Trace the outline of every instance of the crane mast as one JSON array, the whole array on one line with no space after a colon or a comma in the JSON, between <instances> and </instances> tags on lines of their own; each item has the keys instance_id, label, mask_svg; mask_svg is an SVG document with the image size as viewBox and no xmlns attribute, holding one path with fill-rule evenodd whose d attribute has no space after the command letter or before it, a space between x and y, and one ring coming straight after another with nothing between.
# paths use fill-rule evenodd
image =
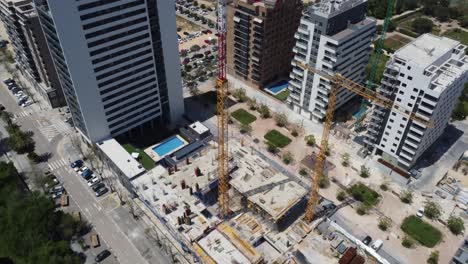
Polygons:
<instances>
[{"instance_id":1,"label":"crane mast","mask_svg":"<svg viewBox=\"0 0 468 264\"><path fill-rule=\"evenodd\" d=\"M218 68L217 91L218 134L218 177L219 183L218 187L220 212L221 217L227 217L229 213L229 198L228 193L229 189L228 180L228 126L227 121L228 117L226 101L227 97L228 89L226 70L227 59L226 56L226 36L227 32L226 28L227 12L227 4L228 0L218 0L218 15L217 19L218 35Z\"/></svg>"}]
</instances>

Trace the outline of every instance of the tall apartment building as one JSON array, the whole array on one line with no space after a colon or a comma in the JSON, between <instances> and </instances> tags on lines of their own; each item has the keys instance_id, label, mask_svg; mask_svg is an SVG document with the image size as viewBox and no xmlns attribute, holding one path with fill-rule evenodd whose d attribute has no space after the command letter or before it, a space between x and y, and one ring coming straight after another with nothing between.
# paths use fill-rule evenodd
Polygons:
<instances>
[{"instance_id":1,"label":"tall apartment building","mask_svg":"<svg viewBox=\"0 0 468 264\"><path fill-rule=\"evenodd\" d=\"M157 122L176 122L184 112L174 8L174 0L85 0L75 1L53 0L35 0L36 7L62 84L75 126L89 141L94 142L123 134L135 128L149 125L153 126Z\"/></svg>"},{"instance_id":2,"label":"tall apartment building","mask_svg":"<svg viewBox=\"0 0 468 264\"><path fill-rule=\"evenodd\" d=\"M228 22L227 27L227 62L228 74L232 75L254 87L262 88L271 82L287 78L291 68L290 64L293 56L292 49L295 43L294 34L299 24L299 21L302 10L302 0L235 0L229 4L227 11Z\"/></svg>"},{"instance_id":3,"label":"tall apartment building","mask_svg":"<svg viewBox=\"0 0 468 264\"><path fill-rule=\"evenodd\" d=\"M331 73L338 73L358 83L364 83L366 77L365 68L368 62L371 50L370 46L375 33L376 21L365 16L367 4L367 0L324 0L320 4L312 5L304 12L295 36L296 44L293 50L295 55L292 64L293 68L290 74L290 81L288 87L290 94L287 103L294 111L313 121L320 122L325 116L328 104L328 97L331 86L329 81L300 67L300 63ZM341 107L356 95L342 87L337 93L336 108Z\"/></svg>"},{"instance_id":4,"label":"tall apartment building","mask_svg":"<svg viewBox=\"0 0 468 264\"><path fill-rule=\"evenodd\" d=\"M382 155L383 159L395 165L405 169L411 168L417 160L436 140L443 132L447 125L464 85L468 80L468 56L464 54L467 47L452 39L425 34L401 48L393 54L386 67L379 91L381 95L394 100L395 104L390 111L375 105L370 120L368 135L364 142L375 147L376 154ZM414 115L432 123L432 127L408 118L408 115ZM400 113L407 112L406 116Z\"/></svg>"},{"instance_id":5,"label":"tall apartment building","mask_svg":"<svg viewBox=\"0 0 468 264\"><path fill-rule=\"evenodd\" d=\"M48 102L51 107L60 107L66 104L56 70L52 61L51 55L47 46L45 38L37 15L32 4L32 0L0 0L0 17L5 27L14 51L16 65L21 72L31 83L37 92Z\"/></svg>"}]
</instances>

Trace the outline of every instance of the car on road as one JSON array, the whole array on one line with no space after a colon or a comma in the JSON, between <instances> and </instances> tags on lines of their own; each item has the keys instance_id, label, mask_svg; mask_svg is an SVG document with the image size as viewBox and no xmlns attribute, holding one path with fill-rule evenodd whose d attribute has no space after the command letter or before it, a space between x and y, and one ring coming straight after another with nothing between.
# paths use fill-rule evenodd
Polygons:
<instances>
[{"instance_id":1,"label":"car on road","mask_svg":"<svg viewBox=\"0 0 468 264\"><path fill-rule=\"evenodd\" d=\"M100 179L97 177L96 176L92 177L91 179L89 179L87 183L89 187L93 187L94 186L100 182Z\"/></svg>"},{"instance_id":2,"label":"car on road","mask_svg":"<svg viewBox=\"0 0 468 264\"><path fill-rule=\"evenodd\" d=\"M73 162L70 164L70 167L74 169L77 168L79 169L81 166L82 168L83 162L82 160L77 160Z\"/></svg>"},{"instance_id":3,"label":"car on road","mask_svg":"<svg viewBox=\"0 0 468 264\"><path fill-rule=\"evenodd\" d=\"M108 188L106 187L105 187L98 189L95 193L96 197L99 197L103 195L108 192Z\"/></svg>"},{"instance_id":4,"label":"car on road","mask_svg":"<svg viewBox=\"0 0 468 264\"><path fill-rule=\"evenodd\" d=\"M107 257L111 255L111 252L108 250L104 250L98 254L95 258L96 263L97 262L100 262L107 258Z\"/></svg>"},{"instance_id":5,"label":"car on road","mask_svg":"<svg viewBox=\"0 0 468 264\"><path fill-rule=\"evenodd\" d=\"M101 183L96 184L93 188L92 186L92 190L95 192L100 189L106 186L105 185L105 184L101 182Z\"/></svg>"},{"instance_id":6,"label":"car on road","mask_svg":"<svg viewBox=\"0 0 468 264\"><path fill-rule=\"evenodd\" d=\"M371 248L375 250L373 251L378 251L382 246L383 245L383 241L379 239L377 240L372 244Z\"/></svg>"},{"instance_id":7,"label":"car on road","mask_svg":"<svg viewBox=\"0 0 468 264\"><path fill-rule=\"evenodd\" d=\"M368 246L372 241L372 238L370 236L366 236L362 241L364 244Z\"/></svg>"},{"instance_id":8,"label":"car on road","mask_svg":"<svg viewBox=\"0 0 468 264\"><path fill-rule=\"evenodd\" d=\"M424 208L419 208L416 213L417 216L421 218L423 217L424 213Z\"/></svg>"},{"instance_id":9,"label":"car on road","mask_svg":"<svg viewBox=\"0 0 468 264\"><path fill-rule=\"evenodd\" d=\"M78 170L78 172L81 176L82 175L84 171L88 170L90 169L86 166L82 167Z\"/></svg>"}]
</instances>

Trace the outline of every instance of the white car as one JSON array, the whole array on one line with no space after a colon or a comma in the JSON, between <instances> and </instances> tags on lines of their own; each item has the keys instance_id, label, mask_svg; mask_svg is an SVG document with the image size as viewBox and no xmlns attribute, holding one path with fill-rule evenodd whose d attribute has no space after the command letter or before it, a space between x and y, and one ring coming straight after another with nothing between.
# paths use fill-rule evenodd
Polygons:
<instances>
[{"instance_id":1,"label":"white car","mask_svg":"<svg viewBox=\"0 0 468 264\"><path fill-rule=\"evenodd\" d=\"M89 180L88 181L87 183L89 187L92 187L101 181L100 180L98 177L95 176L93 177Z\"/></svg>"},{"instance_id":2,"label":"white car","mask_svg":"<svg viewBox=\"0 0 468 264\"><path fill-rule=\"evenodd\" d=\"M423 217L424 213L424 208L419 208L417 211L416 215L421 218Z\"/></svg>"},{"instance_id":3,"label":"white car","mask_svg":"<svg viewBox=\"0 0 468 264\"><path fill-rule=\"evenodd\" d=\"M26 107L33 104L31 101L28 100L22 104L21 105L22 107Z\"/></svg>"}]
</instances>

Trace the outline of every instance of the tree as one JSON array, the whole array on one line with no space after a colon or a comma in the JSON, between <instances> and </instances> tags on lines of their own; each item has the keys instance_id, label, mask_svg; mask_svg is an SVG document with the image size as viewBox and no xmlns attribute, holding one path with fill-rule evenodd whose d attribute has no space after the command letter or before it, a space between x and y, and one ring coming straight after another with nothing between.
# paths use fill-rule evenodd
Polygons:
<instances>
[{"instance_id":1,"label":"tree","mask_svg":"<svg viewBox=\"0 0 468 264\"><path fill-rule=\"evenodd\" d=\"M309 146L314 146L316 144L316 140L314 136L315 135L309 135L305 137L306 144Z\"/></svg>"},{"instance_id":2,"label":"tree","mask_svg":"<svg viewBox=\"0 0 468 264\"><path fill-rule=\"evenodd\" d=\"M330 183L329 178L325 175L321 175L321 176L318 181L318 183L319 187L324 189L329 187L330 185Z\"/></svg>"},{"instance_id":3,"label":"tree","mask_svg":"<svg viewBox=\"0 0 468 264\"><path fill-rule=\"evenodd\" d=\"M441 22L445 22L449 20L450 16L450 9L447 7L440 7L435 10L435 17Z\"/></svg>"},{"instance_id":4,"label":"tree","mask_svg":"<svg viewBox=\"0 0 468 264\"><path fill-rule=\"evenodd\" d=\"M282 127L286 126L288 123L288 119L286 115L287 114L281 113L277 113L274 117L274 119L276 123L277 126Z\"/></svg>"},{"instance_id":5,"label":"tree","mask_svg":"<svg viewBox=\"0 0 468 264\"><path fill-rule=\"evenodd\" d=\"M437 203L433 201L427 201L425 202L424 211L424 215L430 219L436 219L440 217L442 213L442 209L441 206Z\"/></svg>"},{"instance_id":6,"label":"tree","mask_svg":"<svg viewBox=\"0 0 468 264\"><path fill-rule=\"evenodd\" d=\"M370 176L370 172L369 168L364 165L362 165L361 168L359 175L360 177L364 178L368 178Z\"/></svg>"},{"instance_id":7,"label":"tree","mask_svg":"<svg viewBox=\"0 0 468 264\"><path fill-rule=\"evenodd\" d=\"M233 93L233 95L238 101L242 103L243 102L247 101L248 99L248 97L247 97L245 89L241 88L237 88Z\"/></svg>"},{"instance_id":8,"label":"tree","mask_svg":"<svg viewBox=\"0 0 468 264\"><path fill-rule=\"evenodd\" d=\"M269 142L266 142L267 146L267 150L271 153L276 153L278 152L278 148L273 144Z\"/></svg>"},{"instance_id":9,"label":"tree","mask_svg":"<svg viewBox=\"0 0 468 264\"><path fill-rule=\"evenodd\" d=\"M341 190L341 191L338 192L336 197L338 201L342 201L346 199L347 196L346 192L345 192Z\"/></svg>"},{"instance_id":10,"label":"tree","mask_svg":"<svg viewBox=\"0 0 468 264\"><path fill-rule=\"evenodd\" d=\"M348 167L349 165L350 154L349 153L345 153L341 155L342 163L342 164L344 167Z\"/></svg>"},{"instance_id":11,"label":"tree","mask_svg":"<svg viewBox=\"0 0 468 264\"><path fill-rule=\"evenodd\" d=\"M406 248L411 248L414 246L414 242L415 243L413 239L408 236L404 236L404 237L401 244Z\"/></svg>"},{"instance_id":12,"label":"tree","mask_svg":"<svg viewBox=\"0 0 468 264\"><path fill-rule=\"evenodd\" d=\"M438 264L439 255L439 251L436 250L436 251L431 252L431 253L428 259L427 258L427 263L430 264Z\"/></svg>"},{"instance_id":13,"label":"tree","mask_svg":"<svg viewBox=\"0 0 468 264\"><path fill-rule=\"evenodd\" d=\"M412 193L410 190L402 190L402 192L400 194L400 199L403 203L410 204L412 203L413 194Z\"/></svg>"},{"instance_id":14,"label":"tree","mask_svg":"<svg viewBox=\"0 0 468 264\"><path fill-rule=\"evenodd\" d=\"M258 110L262 118L266 119L267 118L271 117L271 115L270 110L268 106L264 104L261 104Z\"/></svg>"},{"instance_id":15,"label":"tree","mask_svg":"<svg viewBox=\"0 0 468 264\"><path fill-rule=\"evenodd\" d=\"M73 148L80 154L82 159L85 159L86 157L85 149L84 148L81 140L79 136L77 135L72 135L70 138L70 142Z\"/></svg>"},{"instance_id":16,"label":"tree","mask_svg":"<svg viewBox=\"0 0 468 264\"><path fill-rule=\"evenodd\" d=\"M192 46L191 45L190 50L192 52L197 52L202 48L198 45L196 44Z\"/></svg>"},{"instance_id":17,"label":"tree","mask_svg":"<svg viewBox=\"0 0 468 264\"><path fill-rule=\"evenodd\" d=\"M294 159L293 155L290 151L286 151L283 155L283 157L282 158L284 163L287 164L291 164L289 163L293 162Z\"/></svg>"},{"instance_id":18,"label":"tree","mask_svg":"<svg viewBox=\"0 0 468 264\"><path fill-rule=\"evenodd\" d=\"M464 223L463 219L459 217L454 216L450 216L448 220L447 225L449 229L453 234L458 235L465 231Z\"/></svg>"},{"instance_id":19,"label":"tree","mask_svg":"<svg viewBox=\"0 0 468 264\"><path fill-rule=\"evenodd\" d=\"M420 17L413 20L413 21L411 24L411 26L414 32L421 34L428 33L432 31L433 26L433 22L429 19Z\"/></svg>"},{"instance_id":20,"label":"tree","mask_svg":"<svg viewBox=\"0 0 468 264\"><path fill-rule=\"evenodd\" d=\"M326 156L330 156L332 151L332 147L327 143L325 147L325 154Z\"/></svg>"},{"instance_id":21,"label":"tree","mask_svg":"<svg viewBox=\"0 0 468 264\"><path fill-rule=\"evenodd\" d=\"M257 103L255 98L251 99L250 98L247 102L247 106L248 105L250 110L256 110L257 108Z\"/></svg>"}]
</instances>

